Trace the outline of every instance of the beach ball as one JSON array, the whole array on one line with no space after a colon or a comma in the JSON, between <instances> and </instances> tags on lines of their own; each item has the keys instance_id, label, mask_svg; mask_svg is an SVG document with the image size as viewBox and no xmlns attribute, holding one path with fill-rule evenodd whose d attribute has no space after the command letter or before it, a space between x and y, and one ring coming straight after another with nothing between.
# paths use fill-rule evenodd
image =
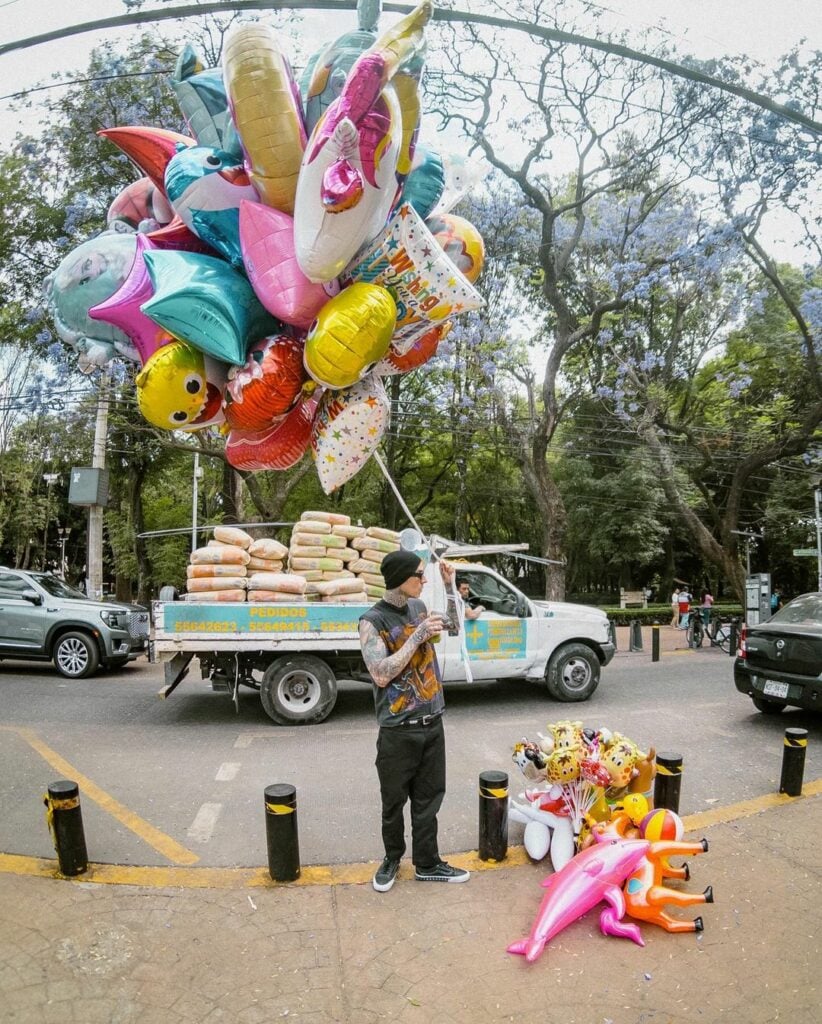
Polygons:
<instances>
[{"instance_id":1,"label":"beach ball","mask_svg":"<svg viewBox=\"0 0 822 1024\"><path fill-rule=\"evenodd\" d=\"M664 808L660 808L650 811L642 820L639 827L641 837L651 842L662 841L681 841L684 834L684 825L681 818L674 812Z\"/></svg>"}]
</instances>

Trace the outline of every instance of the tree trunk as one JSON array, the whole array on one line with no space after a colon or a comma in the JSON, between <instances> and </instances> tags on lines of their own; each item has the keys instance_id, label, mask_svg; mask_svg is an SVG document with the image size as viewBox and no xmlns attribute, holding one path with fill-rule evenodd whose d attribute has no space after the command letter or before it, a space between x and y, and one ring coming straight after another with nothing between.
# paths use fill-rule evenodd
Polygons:
<instances>
[{"instance_id":1,"label":"tree trunk","mask_svg":"<svg viewBox=\"0 0 822 1024\"><path fill-rule=\"evenodd\" d=\"M524 478L535 504L540 518L542 541L542 557L550 559L554 564L545 565L545 597L549 600L565 600L565 565L563 555L567 516L562 496L545 463L534 465L525 453L526 457L521 459L521 467Z\"/></svg>"}]
</instances>

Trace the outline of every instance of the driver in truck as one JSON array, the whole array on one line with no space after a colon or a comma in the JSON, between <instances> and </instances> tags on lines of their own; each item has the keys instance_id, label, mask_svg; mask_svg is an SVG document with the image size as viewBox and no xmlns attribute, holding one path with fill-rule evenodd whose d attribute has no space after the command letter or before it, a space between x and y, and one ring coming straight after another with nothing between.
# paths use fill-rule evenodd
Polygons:
<instances>
[{"instance_id":1,"label":"driver in truck","mask_svg":"<svg viewBox=\"0 0 822 1024\"><path fill-rule=\"evenodd\" d=\"M482 613L486 610L483 605L474 602L471 594L469 585L467 581L462 581L458 583L458 592L462 601L463 607L464 618L468 620L474 620L480 617Z\"/></svg>"},{"instance_id":2,"label":"driver in truck","mask_svg":"<svg viewBox=\"0 0 822 1024\"><path fill-rule=\"evenodd\" d=\"M382 833L385 855L372 880L375 891L386 892L394 885L406 847L404 815L405 802L411 802L412 854L416 880L458 883L468 881L470 873L441 860L437 841L437 816L445 793L446 764L443 722L444 703L441 675L432 641L445 629L455 630L458 619L455 600L449 595L447 612L428 612L420 598L425 574L421 559L412 552L401 550L387 554L380 565L386 588L384 596L359 620L360 645L365 663L374 684L375 709L379 726L376 763L380 784L382 811ZM455 568L441 560L438 567L448 595L453 585Z\"/></svg>"}]
</instances>

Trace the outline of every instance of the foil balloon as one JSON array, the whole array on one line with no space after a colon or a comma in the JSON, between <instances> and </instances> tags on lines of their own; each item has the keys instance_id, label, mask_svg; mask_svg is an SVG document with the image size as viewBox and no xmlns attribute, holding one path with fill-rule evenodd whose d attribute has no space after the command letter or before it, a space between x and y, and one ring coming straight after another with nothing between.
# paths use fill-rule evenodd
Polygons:
<instances>
[{"instance_id":1,"label":"foil balloon","mask_svg":"<svg viewBox=\"0 0 822 1024\"><path fill-rule=\"evenodd\" d=\"M180 149L195 146L195 140L176 132L160 128L133 126L126 126L100 130L96 133L114 143L138 168L143 174L149 177L153 184L165 194L165 172L169 163Z\"/></svg>"},{"instance_id":2,"label":"foil balloon","mask_svg":"<svg viewBox=\"0 0 822 1024\"><path fill-rule=\"evenodd\" d=\"M473 284L480 275L485 261L485 249L483 240L478 230L467 219L451 214L440 214L427 219L426 224L440 247L465 277Z\"/></svg>"},{"instance_id":3,"label":"foil balloon","mask_svg":"<svg viewBox=\"0 0 822 1024\"><path fill-rule=\"evenodd\" d=\"M307 397L298 401L294 408L277 422L262 430L252 431L231 429L226 441L226 460L236 469L248 471L285 470L298 463L307 450L311 441L313 421L319 400L315 397Z\"/></svg>"},{"instance_id":4,"label":"foil balloon","mask_svg":"<svg viewBox=\"0 0 822 1024\"><path fill-rule=\"evenodd\" d=\"M231 118L221 69L207 69L191 45L186 43L179 56L170 83L189 130L199 145L220 149L226 149L224 141Z\"/></svg>"},{"instance_id":5,"label":"foil balloon","mask_svg":"<svg viewBox=\"0 0 822 1024\"><path fill-rule=\"evenodd\" d=\"M300 83L304 109L306 131L311 133L323 114L340 95L349 72L360 55L374 44L377 37L373 29L377 22L364 27L360 16L358 30L344 34L312 55L308 62Z\"/></svg>"},{"instance_id":6,"label":"foil balloon","mask_svg":"<svg viewBox=\"0 0 822 1024\"><path fill-rule=\"evenodd\" d=\"M402 202L410 204L423 219L427 218L439 202L445 187L445 173L442 160L438 154L426 147L419 145L415 150L409 175L403 184Z\"/></svg>"},{"instance_id":7,"label":"foil balloon","mask_svg":"<svg viewBox=\"0 0 822 1024\"><path fill-rule=\"evenodd\" d=\"M304 155L298 181L295 208L295 240L298 263L308 278L321 283L338 276L363 243L377 234L384 225L398 192L397 166L404 139L401 107L391 81L402 64L422 49L424 28L434 11L430 0L426 0L355 61L341 94L315 126Z\"/></svg>"},{"instance_id":8,"label":"foil balloon","mask_svg":"<svg viewBox=\"0 0 822 1024\"><path fill-rule=\"evenodd\" d=\"M602 901L609 905L600 914L600 928L603 934L629 938L640 945L644 945L638 926L622 921L625 911L625 898L622 891L622 885L644 858L650 846L646 840L638 839L611 840L598 838L596 844L580 852L559 871L545 879L542 884L547 890L535 919L529 936L508 946L508 953L523 955L529 963L536 961L549 941L566 927Z\"/></svg>"},{"instance_id":9,"label":"foil balloon","mask_svg":"<svg viewBox=\"0 0 822 1024\"><path fill-rule=\"evenodd\" d=\"M180 150L168 164L165 175L165 192L175 212L187 227L235 266L243 268L239 236L239 208L242 200L256 200L257 194L243 168L231 153L207 147L198 146Z\"/></svg>"},{"instance_id":10,"label":"foil balloon","mask_svg":"<svg viewBox=\"0 0 822 1024\"><path fill-rule=\"evenodd\" d=\"M215 253L208 244L202 240L187 227L176 214L169 223L147 233L155 248L187 251L213 255Z\"/></svg>"},{"instance_id":11,"label":"foil balloon","mask_svg":"<svg viewBox=\"0 0 822 1024\"><path fill-rule=\"evenodd\" d=\"M302 329L308 329L319 311L331 297L340 291L336 280L323 284L312 283L302 272L297 262L294 244L294 221L288 214L257 203L243 201L240 207L240 240L246 273L259 300L278 319Z\"/></svg>"},{"instance_id":12,"label":"foil balloon","mask_svg":"<svg viewBox=\"0 0 822 1024\"><path fill-rule=\"evenodd\" d=\"M147 231L169 223L175 215L167 201L164 194L146 175L124 188L115 198L109 206L106 219L109 227L118 222L123 223L135 230Z\"/></svg>"},{"instance_id":13,"label":"foil balloon","mask_svg":"<svg viewBox=\"0 0 822 1024\"><path fill-rule=\"evenodd\" d=\"M231 427L246 430L260 430L268 427L291 408L303 390L307 378L303 365L303 342L285 335L276 335L265 339L252 346L244 367L232 367L229 372L224 402L225 418Z\"/></svg>"},{"instance_id":14,"label":"foil balloon","mask_svg":"<svg viewBox=\"0 0 822 1024\"><path fill-rule=\"evenodd\" d=\"M374 367L374 372L382 377L405 373L422 365L431 359L435 355L440 342L447 336L452 326L451 320L430 329L413 343L403 354L398 353L391 346L386 354Z\"/></svg>"},{"instance_id":15,"label":"foil balloon","mask_svg":"<svg viewBox=\"0 0 822 1024\"><path fill-rule=\"evenodd\" d=\"M306 369L313 379L323 386L334 389L349 387L362 377L372 365L384 357L388 349L396 320L396 306L392 297L384 288L364 283L359 283L350 286L326 303L306 336L304 361Z\"/></svg>"},{"instance_id":16,"label":"foil balloon","mask_svg":"<svg viewBox=\"0 0 822 1024\"><path fill-rule=\"evenodd\" d=\"M154 290L143 256L144 252L153 248L153 244L145 234L137 234L136 239L136 248L129 274L115 293L104 301L89 309L89 317L116 326L129 337L139 355L140 361L144 364L155 351L172 340L170 335L142 312L141 307L153 294Z\"/></svg>"},{"instance_id":17,"label":"foil balloon","mask_svg":"<svg viewBox=\"0 0 822 1024\"><path fill-rule=\"evenodd\" d=\"M456 206L458 202L468 194L481 179L482 171L479 165L468 161L464 156L453 154L443 154L441 158L442 162L444 183L442 194L434 207L430 212L429 216L433 216L447 213Z\"/></svg>"},{"instance_id":18,"label":"foil balloon","mask_svg":"<svg viewBox=\"0 0 822 1024\"><path fill-rule=\"evenodd\" d=\"M139 362L139 355L127 334L117 326L90 318L89 309L106 300L116 293L128 276L134 260L138 235L106 231L78 246L65 256L54 272L44 280L44 297L58 336L78 353L80 368L86 372L118 356Z\"/></svg>"},{"instance_id":19,"label":"foil balloon","mask_svg":"<svg viewBox=\"0 0 822 1024\"><path fill-rule=\"evenodd\" d=\"M257 300L246 278L220 259L199 254L157 250L145 252L144 257L155 291L154 296L142 305L142 311L176 338L186 341L217 359L239 366L244 365L249 346L258 339L274 332L276 324Z\"/></svg>"},{"instance_id":20,"label":"foil balloon","mask_svg":"<svg viewBox=\"0 0 822 1024\"><path fill-rule=\"evenodd\" d=\"M274 30L261 23L241 25L231 32L225 42L223 61L226 88L233 117L243 148L249 176L260 198L268 205L287 213L293 213L298 176L306 139L298 90L285 55L280 50Z\"/></svg>"},{"instance_id":21,"label":"foil balloon","mask_svg":"<svg viewBox=\"0 0 822 1024\"><path fill-rule=\"evenodd\" d=\"M397 305L397 325L392 341L393 351L403 354L434 325L457 313L470 311L483 305L482 297L437 244L426 225L412 207L403 204L380 236L345 272L343 281L363 281L382 285L394 295Z\"/></svg>"},{"instance_id":22,"label":"foil balloon","mask_svg":"<svg viewBox=\"0 0 822 1024\"><path fill-rule=\"evenodd\" d=\"M373 454L389 422L390 405L382 383L372 374L348 389L326 392L323 396L316 414L311 442L312 452L321 486L326 494L332 493L355 475Z\"/></svg>"},{"instance_id":23,"label":"foil balloon","mask_svg":"<svg viewBox=\"0 0 822 1024\"><path fill-rule=\"evenodd\" d=\"M156 427L168 430L194 430L223 422L222 400L225 383L226 367L184 342L172 341L151 356L136 378L138 408L145 419Z\"/></svg>"}]
</instances>

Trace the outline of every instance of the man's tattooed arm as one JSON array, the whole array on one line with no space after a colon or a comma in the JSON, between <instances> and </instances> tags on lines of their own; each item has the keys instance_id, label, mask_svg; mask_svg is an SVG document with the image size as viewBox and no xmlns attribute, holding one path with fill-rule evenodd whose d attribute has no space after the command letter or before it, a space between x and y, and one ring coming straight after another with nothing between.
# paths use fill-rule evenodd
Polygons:
<instances>
[{"instance_id":1,"label":"man's tattooed arm","mask_svg":"<svg viewBox=\"0 0 822 1024\"><path fill-rule=\"evenodd\" d=\"M375 626L365 618L359 622L359 633L361 648L366 667L375 683L383 689L404 669L419 646L439 631L432 628L429 615L414 631L402 647L392 655L388 655L387 648Z\"/></svg>"}]
</instances>

